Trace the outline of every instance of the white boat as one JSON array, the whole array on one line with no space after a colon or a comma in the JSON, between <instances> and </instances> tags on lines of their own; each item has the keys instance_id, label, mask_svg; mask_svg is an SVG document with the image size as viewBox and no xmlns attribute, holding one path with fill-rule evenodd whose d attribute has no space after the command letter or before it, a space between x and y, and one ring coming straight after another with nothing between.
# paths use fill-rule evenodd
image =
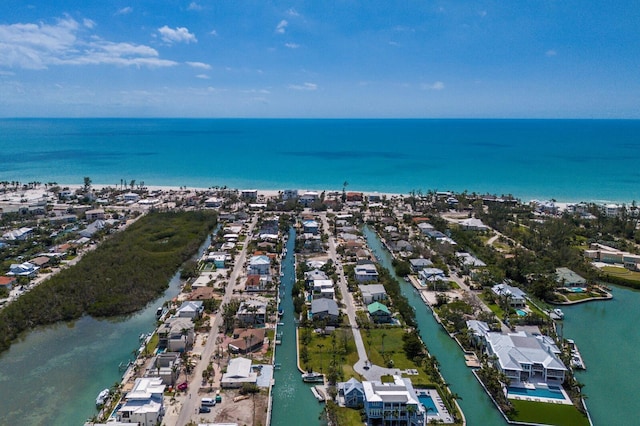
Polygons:
<instances>
[{"instance_id":1,"label":"white boat","mask_svg":"<svg viewBox=\"0 0 640 426\"><path fill-rule=\"evenodd\" d=\"M564 318L564 314L561 309L557 308L555 308L554 310L553 308L552 314L554 314L557 318L561 320Z\"/></svg>"},{"instance_id":2,"label":"white boat","mask_svg":"<svg viewBox=\"0 0 640 426\"><path fill-rule=\"evenodd\" d=\"M304 373L301 375L304 382L314 382L312 383L319 382L324 382L324 375L320 373L312 372L307 372L309 373Z\"/></svg>"},{"instance_id":3,"label":"white boat","mask_svg":"<svg viewBox=\"0 0 640 426\"><path fill-rule=\"evenodd\" d=\"M107 388L103 389L98 395L96 399L96 406L102 406L108 397L109 395L109 389Z\"/></svg>"},{"instance_id":4,"label":"white boat","mask_svg":"<svg viewBox=\"0 0 640 426\"><path fill-rule=\"evenodd\" d=\"M573 340L567 338L567 343L570 349L571 353L571 367L578 369L586 369L586 367L577 346Z\"/></svg>"}]
</instances>

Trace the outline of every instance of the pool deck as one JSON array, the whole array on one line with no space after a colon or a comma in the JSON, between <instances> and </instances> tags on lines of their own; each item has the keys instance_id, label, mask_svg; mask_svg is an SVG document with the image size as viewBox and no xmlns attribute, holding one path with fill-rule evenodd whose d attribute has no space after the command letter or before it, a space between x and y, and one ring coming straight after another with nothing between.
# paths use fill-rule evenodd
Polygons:
<instances>
[{"instance_id":1,"label":"pool deck","mask_svg":"<svg viewBox=\"0 0 640 426\"><path fill-rule=\"evenodd\" d=\"M564 398L562 399L537 396L522 395L510 393L507 394L507 398L510 399L549 403L555 404L574 405L565 390L563 389L561 384L553 383L538 383L520 382L516 382L509 385L510 387L531 389L548 387L549 385L558 387Z\"/></svg>"},{"instance_id":2,"label":"pool deck","mask_svg":"<svg viewBox=\"0 0 640 426\"><path fill-rule=\"evenodd\" d=\"M452 417L446 408L441 398L436 389L416 389L416 393L418 396L423 395L429 395L433 401L437 409L437 413L427 412L427 422L435 421L439 422L448 423L453 423Z\"/></svg>"}]
</instances>

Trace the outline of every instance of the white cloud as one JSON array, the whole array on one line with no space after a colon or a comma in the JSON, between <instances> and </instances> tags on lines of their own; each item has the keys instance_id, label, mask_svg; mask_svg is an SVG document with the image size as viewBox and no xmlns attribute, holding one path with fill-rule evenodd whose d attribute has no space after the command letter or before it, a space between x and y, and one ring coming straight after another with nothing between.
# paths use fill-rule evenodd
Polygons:
<instances>
[{"instance_id":1,"label":"white cloud","mask_svg":"<svg viewBox=\"0 0 640 426\"><path fill-rule=\"evenodd\" d=\"M546 50L545 55L548 57L556 56L557 55L557 51L552 49L547 51Z\"/></svg>"},{"instance_id":2,"label":"white cloud","mask_svg":"<svg viewBox=\"0 0 640 426\"><path fill-rule=\"evenodd\" d=\"M178 65L173 61L160 59L157 51L149 46L123 42L116 43L101 39L95 36L86 36L87 26L81 27L73 18L59 19L54 25L44 23L0 25L0 66L13 68L34 69L44 69L52 65L89 65L106 64L122 66L133 66L162 67Z\"/></svg>"},{"instance_id":3,"label":"white cloud","mask_svg":"<svg viewBox=\"0 0 640 426\"><path fill-rule=\"evenodd\" d=\"M317 84L313 83L306 82L301 85L293 85L293 84L288 86L289 89L303 91L314 91L318 88Z\"/></svg>"},{"instance_id":4,"label":"white cloud","mask_svg":"<svg viewBox=\"0 0 640 426\"><path fill-rule=\"evenodd\" d=\"M211 78L208 75L204 74L199 74L195 76L197 77L195 78L203 79L207 79L207 80Z\"/></svg>"},{"instance_id":5,"label":"white cloud","mask_svg":"<svg viewBox=\"0 0 640 426\"><path fill-rule=\"evenodd\" d=\"M159 32L163 41L169 44L184 42L185 43L198 42L194 34L190 33L188 29L184 27L179 27L172 29L166 25L158 29L158 33Z\"/></svg>"},{"instance_id":6,"label":"white cloud","mask_svg":"<svg viewBox=\"0 0 640 426\"><path fill-rule=\"evenodd\" d=\"M397 42L393 41L389 41L388 44L395 47L399 47L401 45Z\"/></svg>"},{"instance_id":7,"label":"white cloud","mask_svg":"<svg viewBox=\"0 0 640 426\"><path fill-rule=\"evenodd\" d=\"M285 43L284 46L290 49L296 49L300 47L300 45L295 43Z\"/></svg>"},{"instance_id":8,"label":"white cloud","mask_svg":"<svg viewBox=\"0 0 640 426\"><path fill-rule=\"evenodd\" d=\"M85 19L87 18L83 19L83 25L87 28L92 29L94 28L96 24L95 21L94 21L90 19Z\"/></svg>"},{"instance_id":9,"label":"white cloud","mask_svg":"<svg viewBox=\"0 0 640 426\"><path fill-rule=\"evenodd\" d=\"M437 81L432 84L421 84L421 89L426 90L444 90L445 86L443 82L439 81Z\"/></svg>"},{"instance_id":10,"label":"white cloud","mask_svg":"<svg viewBox=\"0 0 640 426\"><path fill-rule=\"evenodd\" d=\"M133 12L133 8L128 6L123 8L122 8L117 11L116 11L115 15L125 15L129 14Z\"/></svg>"},{"instance_id":11,"label":"white cloud","mask_svg":"<svg viewBox=\"0 0 640 426\"><path fill-rule=\"evenodd\" d=\"M285 20L281 20L276 27L275 32L279 34L284 34L288 25L288 22Z\"/></svg>"},{"instance_id":12,"label":"white cloud","mask_svg":"<svg viewBox=\"0 0 640 426\"><path fill-rule=\"evenodd\" d=\"M214 29L208 33L211 35L217 37L218 35L217 31Z\"/></svg>"},{"instance_id":13,"label":"white cloud","mask_svg":"<svg viewBox=\"0 0 640 426\"><path fill-rule=\"evenodd\" d=\"M287 15L293 17L298 17L301 15L293 8L291 8L286 11L286 13Z\"/></svg>"},{"instance_id":14,"label":"white cloud","mask_svg":"<svg viewBox=\"0 0 640 426\"><path fill-rule=\"evenodd\" d=\"M194 68L209 70L212 68L211 65L201 62L191 62L187 61L186 64Z\"/></svg>"},{"instance_id":15,"label":"white cloud","mask_svg":"<svg viewBox=\"0 0 640 426\"><path fill-rule=\"evenodd\" d=\"M187 9L190 11L199 11L203 10L203 7L197 3L195 2L191 2L188 7Z\"/></svg>"}]
</instances>

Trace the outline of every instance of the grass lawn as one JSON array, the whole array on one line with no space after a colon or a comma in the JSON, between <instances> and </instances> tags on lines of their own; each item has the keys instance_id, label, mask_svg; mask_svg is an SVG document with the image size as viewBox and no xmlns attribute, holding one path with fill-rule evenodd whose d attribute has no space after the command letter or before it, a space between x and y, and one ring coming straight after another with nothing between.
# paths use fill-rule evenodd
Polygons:
<instances>
[{"instance_id":1,"label":"grass lawn","mask_svg":"<svg viewBox=\"0 0 640 426\"><path fill-rule=\"evenodd\" d=\"M311 330L311 340L307 347L309 358L306 364L300 359L300 367L307 371L310 370L317 372L327 372L333 355L333 340L332 335L336 335L335 344L335 350L337 362L342 365L343 375L343 380L346 381L352 377L362 380L362 377L353 370L353 366L358 360L357 350L351 329L338 329L331 335L326 336L315 333ZM299 329L299 346L302 347L303 329ZM346 344L346 354L345 351L345 342Z\"/></svg>"},{"instance_id":2,"label":"grass lawn","mask_svg":"<svg viewBox=\"0 0 640 426\"><path fill-rule=\"evenodd\" d=\"M363 423L361 419L360 411L355 409L343 407L337 407L338 424L341 426L361 426Z\"/></svg>"},{"instance_id":3,"label":"grass lawn","mask_svg":"<svg viewBox=\"0 0 640 426\"><path fill-rule=\"evenodd\" d=\"M630 280L640 281L640 272L631 271L627 269L619 267L611 266L606 266L601 268L601 270L612 276L616 276Z\"/></svg>"},{"instance_id":4,"label":"grass lawn","mask_svg":"<svg viewBox=\"0 0 640 426\"><path fill-rule=\"evenodd\" d=\"M145 352L148 354L153 354L159 342L159 337L157 333L154 333L151 338L147 344L145 348Z\"/></svg>"},{"instance_id":5,"label":"grass lawn","mask_svg":"<svg viewBox=\"0 0 640 426\"><path fill-rule=\"evenodd\" d=\"M544 424L559 426L588 426L589 422L587 417L578 411L576 407L572 405L543 403L539 402L518 400L510 400L516 410L516 415L509 415L509 419L524 422Z\"/></svg>"},{"instance_id":6,"label":"grass lawn","mask_svg":"<svg viewBox=\"0 0 640 426\"><path fill-rule=\"evenodd\" d=\"M403 342L402 337L404 333L404 329L397 327L392 328L381 328L377 329L361 330L363 341L367 352L368 360L373 364L386 367L386 363L385 359L392 359L394 364L393 368L401 370L410 369L417 369L419 373L417 376L406 376L412 379L413 386L420 385L426 386L433 385L433 382L421 368L417 367L413 361L407 358L403 349ZM384 342L384 357L383 354L383 344ZM385 336L383 341L383 333Z\"/></svg>"},{"instance_id":7,"label":"grass lawn","mask_svg":"<svg viewBox=\"0 0 640 426\"><path fill-rule=\"evenodd\" d=\"M568 293L562 294L570 301L576 301L586 299L593 297L601 297L601 295L597 295L587 292L583 292L585 293Z\"/></svg>"}]
</instances>

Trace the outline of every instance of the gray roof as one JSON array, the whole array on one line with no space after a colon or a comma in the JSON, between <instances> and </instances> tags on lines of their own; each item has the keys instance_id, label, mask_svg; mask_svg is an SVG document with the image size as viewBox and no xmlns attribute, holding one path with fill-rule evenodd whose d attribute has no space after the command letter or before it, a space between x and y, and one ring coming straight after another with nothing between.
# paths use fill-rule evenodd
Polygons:
<instances>
[{"instance_id":1,"label":"gray roof","mask_svg":"<svg viewBox=\"0 0 640 426\"><path fill-rule=\"evenodd\" d=\"M498 361L502 369L511 370L522 370L521 364L540 364L546 369L562 370L566 371L567 369L559 358L555 354L552 347L544 342L542 338L530 335L524 332L518 333L503 334L491 332L487 334L487 343L491 346L492 350L498 357Z\"/></svg>"},{"instance_id":2,"label":"gray roof","mask_svg":"<svg viewBox=\"0 0 640 426\"><path fill-rule=\"evenodd\" d=\"M586 279L582 277L573 271L569 269L564 267L556 268L556 280L559 284L567 286L586 286Z\"/></svg>"},{"instance_id":3,"label":"gray roof","mask_svg":"<svg viewBox=\"0 0 640 426\"><path fill-rule=\"evenodd\" d=\"M311 309L312 315L318 313L322 312L326 312L330 315L337 316L339 315L338 305L334 300L323 298L318 299L313 299L311 305Z\"/></svg>"}]
</instances>

